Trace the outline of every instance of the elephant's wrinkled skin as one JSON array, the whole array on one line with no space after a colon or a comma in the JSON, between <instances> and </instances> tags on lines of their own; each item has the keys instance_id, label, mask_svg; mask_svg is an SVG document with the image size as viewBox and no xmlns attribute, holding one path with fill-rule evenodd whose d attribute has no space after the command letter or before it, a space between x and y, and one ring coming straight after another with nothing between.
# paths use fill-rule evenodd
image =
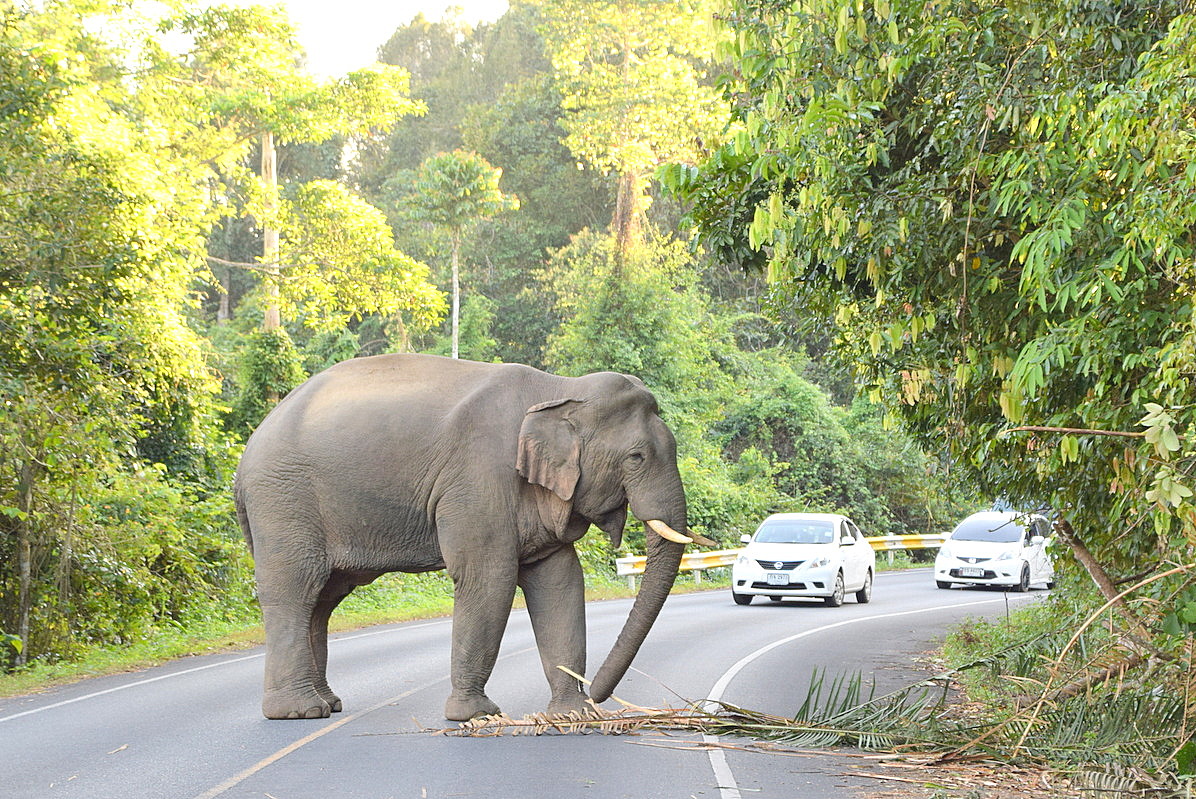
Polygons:
<instances>
[{"instance_id":1,"label":"elephant's wrinkled skin","mask_svg":"<svg viewBox=\"0 0 1196 799\"><path fill-rule=\"evenodd\" d=\"M341 701L326 684L327 624L332 610L353 589L387 572L447 569L456 587L447 719L462 720L499 711L483 691L494 665L517 585L523 589L551 694L549 713L582 709L586 695L558 664L584 675L586 663L582 572L573 545L593 522L619 544L628 505L639 519L661 521L664 535L686 530L686 507L672 435L657 414L655 399L638 379L609 372L568 379L518 365L486 364L415 355L386 355L347 361L311 378L284 399L249 438L236 476L237 514L253 555L266 633L266 657L263 712L268 718L314 718L341 710ZM590 687L594 700L604 701L624 674L661 607L674 580L686 537L670 540L649 533L647 573L622 633Z\"/></svg>"}]
</instances>

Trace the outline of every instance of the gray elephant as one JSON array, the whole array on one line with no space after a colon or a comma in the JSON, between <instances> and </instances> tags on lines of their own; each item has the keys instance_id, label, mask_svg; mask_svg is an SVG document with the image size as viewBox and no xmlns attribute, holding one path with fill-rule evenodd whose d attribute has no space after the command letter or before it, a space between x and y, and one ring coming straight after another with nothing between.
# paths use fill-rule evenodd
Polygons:
<instances>
[{"instance_id":1,"label":"gray elephant","mask_svg":"<svg viewBox=\"0 0 1196 799\"><path fill-rule=\"evenodd\" d=\"M606 700L624 674L660 610L677 573L685 543L704 538L686 536L686 504L671 433L659 417L654 397L637 378L609 372L568 379L514 364L486 364L417 355L386 355L345 361L313 377L280 402L248 440L234 483L238 518L253 555L266 636L263 712L267 718L319 718L342 709L326 680L327 626L331 612L353 590L385 573L447 569L454 585L450 696L445 709L446 719L463 720L500 711L485 693L517 587L522 587L551 695L550 714L585 709L586 693L558 665L584 675L586 662L583 574L573 545L594 523L619 545L628 508L649 527L646 574L624 627L590 687L594 701Z\"/></svg>"}]
</instances>

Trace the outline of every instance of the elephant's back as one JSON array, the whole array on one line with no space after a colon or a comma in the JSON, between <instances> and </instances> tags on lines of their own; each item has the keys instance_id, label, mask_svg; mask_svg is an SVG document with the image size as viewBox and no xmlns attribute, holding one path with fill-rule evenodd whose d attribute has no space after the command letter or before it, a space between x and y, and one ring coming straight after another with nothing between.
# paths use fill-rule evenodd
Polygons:
<instances>
[{"instance_id":1,"label":"elephant's back","mask_svg":"<svg viewBox=\"0 0 1196 799\"><path fill-rule=\"evenodd\" d=\"M340 567L374 571L421 570L443 566L433 533L435 506L446 485L496 487L499 479L515 480L516 441L527 395L537 396L558 379L528 367L467 362L429 356L391 355L350 360L316 375L290 393L259 426L246 444L237 476L237 500L253 516L291 519L282 527L318 523L324 531L331 561ZM254 539L260 538L259 526L250 519ZM362 551L371 553L369 562L361 561ZM364 536L373 543L360 546ZM519 409L509 414L504 406Z\"/></svg>"},{"instance_id":2,"label":"elephant's back","mask_svg":"<svg viewBox=\"0 0 1196 799\"><path fill-rule=\"evenodd\" d=\"M315 469L323 473L332 468L353 473L374 468L393 468L395 458L425 460L429 469L444 449L464 445L503 447L512 442L494 440L516 435L525 409L555 393L561 381L568 381L522 365L480 363L426 355L394 354L348 360L323 371L293 390L260 424L247 443L241 466L244 472L260 464L286 465L297 470Z\"/></svg>"}]
</instances>

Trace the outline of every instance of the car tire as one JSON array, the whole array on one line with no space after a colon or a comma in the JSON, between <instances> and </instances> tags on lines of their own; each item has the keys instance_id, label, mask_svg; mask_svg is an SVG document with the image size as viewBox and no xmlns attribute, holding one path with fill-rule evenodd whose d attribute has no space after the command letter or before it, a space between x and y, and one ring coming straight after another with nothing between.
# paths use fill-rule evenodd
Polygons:
<instances>
[{"instance_id":1,"label":"car tire","mask_svg":"<svg viewBox=\"0 0 1196 799\"><path fill-rule=\"evenodd\" d=\"M947 581L936 580L936 584L937 588L942 589L950 589L953 584Z\"/></svg>"},{"instance_id":2,"label":"car tire","mask_svg":"<svg viewBox=\"0 0 1196 799\"><path fill-rule=\"evenodd\" d=\"M866 576L864 584L855 594L857 604L866 604L871 601L873 581L873 576L871 570L867 570Z\"/></svg>"},{"instance_id":3,"label":"car tire","mask_svg":"<svg viewBox=\"0 0 1196 799\"><path fill-rule=\"evenodd\" d=\"M736 605L748 605L752 603L753 595L740 594L732 591L732 597Z\"/></svg>"},{"instance_id":4,"label":"car tire","mask_svg":"<svg viewBox=\"0 0 1196 799\"><path fill-rule=\"evenodd\" d=\"M1047 581L1045 585L1046 585L1047 590L1053 590L1055 587L1055 581L1053 577Z\"/></svg>"},{"instance_id":5,"label":"car tire","mask_svg":"<svg viewBox=\"0 0 1196 799\"><path fill-rule=\"evenodd\" d=\"M832 607L838 607L842 605L845 597L845 589L842 572L836 574L836 578L832 594L824 598L825 605Z\"/></svg>"},{"instance_id":6,"label":"car tire","mask_svg":"<svg viewBox=\"0 0 1196 799\"><path fill-rule=\"evenodd\" d=\"M1013 588L1014 591L1021 593L1028 592L1030 587L1030 569L1028 563L1023 563L1020 576L1019 581Z\"/></svg>"}]
</instances>

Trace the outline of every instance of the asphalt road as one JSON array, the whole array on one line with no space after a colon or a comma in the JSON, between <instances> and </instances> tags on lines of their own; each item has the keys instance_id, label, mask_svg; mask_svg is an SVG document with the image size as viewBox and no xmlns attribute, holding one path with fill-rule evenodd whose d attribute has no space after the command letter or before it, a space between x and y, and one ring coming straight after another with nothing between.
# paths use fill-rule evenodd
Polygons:
<instances>
[{"instance_id":1,"label":"asphalt road","mask_svg":"<svg viewBox=\"0 0 1196 799\"><path fill-rule=\"evenodd\" d=\"M873 796L877 782L850 774L854 765L835 755L794 758L697 747L698 737L564 735L470 738L429 734L426 729L452 726L440 718L447 686L450 622L446 619L378 627L334 636L330 644L329 681L344 700L345 712L319 721L268 721L260 716L261 649L190 658L136 673L92 679L37 695L0 699L0 797L94 799L324 799L577 797L645 799L649 797L832 799ZM899 687L917 678L916 658L939 643L950 626L968 616L1001 617L1011 606L1043 595L936 589L928 570L880 574L871 604L830 608L806 601L734 606L727 590L672 596L616 695L637 705L676 707L708 697L783 716L797 711L814 668L874 676L881 691ZM525 611L513 612L488 694L514 717L542 710L549 697ZM620 629L631 600L614 600L588 605L590 670L595 670Z\"/></svg>"}]
</instances>

